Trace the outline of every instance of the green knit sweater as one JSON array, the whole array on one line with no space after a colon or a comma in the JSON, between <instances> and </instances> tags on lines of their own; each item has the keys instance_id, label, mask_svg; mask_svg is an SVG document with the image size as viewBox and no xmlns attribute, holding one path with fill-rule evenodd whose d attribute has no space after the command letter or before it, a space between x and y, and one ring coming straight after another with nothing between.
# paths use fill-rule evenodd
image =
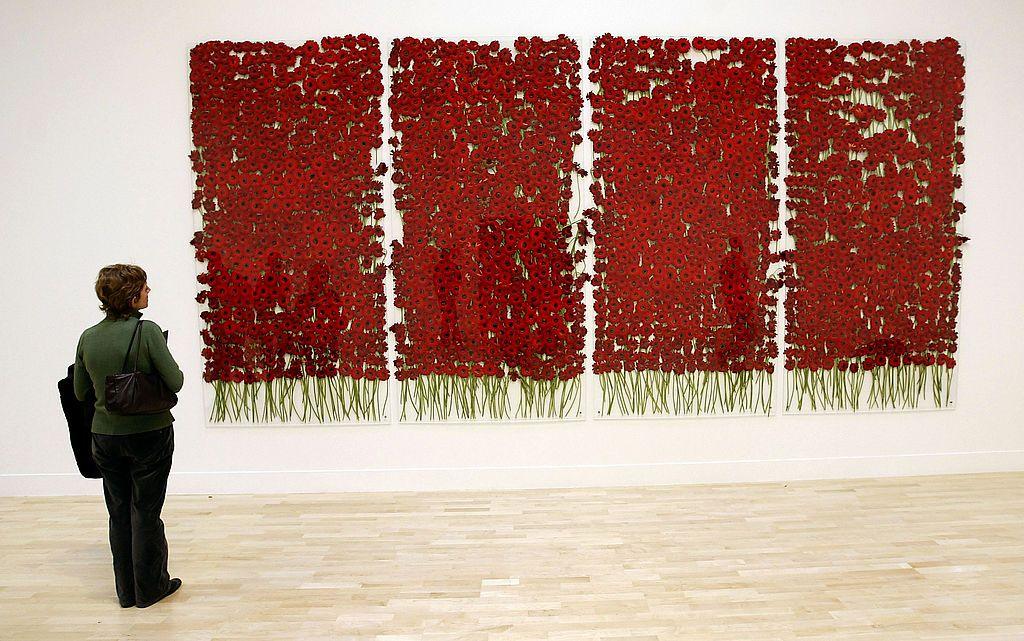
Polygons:
<instances>
[{"instance_id":1,"label":"green knit sweater","mask_svg":"<svg viewBox=\"0 0 1024 641\"><path fill-rule=\"evenodd\" d=\"M179 392L183 384L183 374L169 351L161 328L154 322L141 320L141 312L136 312L130 319L115 319L108 317L83 332L78 342L74 372L75 395L80 400L85 400L91 386L96 396L92 433L112 435L134 434L159 429L171 425L174 419L170 411L144 415L116 415L108 413L105 406L105 380L108 375L120 372L132 333L137 322L142 322L128 362L128 371L133 370L138 349L138 370L148 373L158 373L172 391Z\"/></svg>"}]
</instances>

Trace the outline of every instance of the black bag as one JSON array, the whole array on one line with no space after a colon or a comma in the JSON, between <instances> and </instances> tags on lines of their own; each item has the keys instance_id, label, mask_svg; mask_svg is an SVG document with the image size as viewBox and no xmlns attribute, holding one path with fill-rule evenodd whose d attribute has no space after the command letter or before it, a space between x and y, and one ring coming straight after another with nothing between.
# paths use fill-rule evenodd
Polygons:
<instances>
[{"instance_id":1,"label":"black bag","mask_svg":"<svg viewBox=\"0 0 1024 641\"><path fill-rule=\"evenodd\" d=\"M74 363L68 367L68 376L59 381L57 385L63 411L67 420L70 440L72 448L80 474L84 477L96 479L101 478L101 474L92 456L91 447L91 426L95 408L95 394L90 390L85 401L78 401L74 393Z\"/></svg>"},{"instance_id":2,"label":"black bag","mask_svg":"<svg viewBox=\"0 0 1024 641\"><path fill-rule=\"evenodd\" d=\"M105 405L108 412L117 415L135 415L159 413L171 409L177 402L177 396L167 386L158 374L138 371L138 362L140 347L136 345L136 357L133 371L126 372L128 360L142 321L138 319L121 368L121 373L107 376L105 382Z\"/></svg>"}]
</instances>

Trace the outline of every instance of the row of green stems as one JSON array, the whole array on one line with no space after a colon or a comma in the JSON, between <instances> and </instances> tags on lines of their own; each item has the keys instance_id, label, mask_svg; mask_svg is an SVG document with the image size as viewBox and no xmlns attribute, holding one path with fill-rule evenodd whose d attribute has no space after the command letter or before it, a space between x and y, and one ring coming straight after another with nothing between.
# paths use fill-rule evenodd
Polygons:
<instances>
[{"instance_id":1,"label":"row of green stems","mask_svg":"<svg viewBox=\"0 0 1024 641\"><path fill-rule=\"evenodd\" d=\"M540 418L569 418L578 416L581 405L582 377L576 377L567 381L521 378L514 384L509 377L485 376L463 377L445 374L429 374L401 381L400 401L401 407L400 420L418 420ZM514 385L518 386L518 401L514 414L511 408L510 387Z\"/></svg>"},{"instance_id":2,"label":"row of green stems","mask_svg":"<svg viewBox=\"0 0 1024 641\"><path fill-rule=\"evenodd\" d=\"M953 370L942 365L908 365L876 367L868 371L860 368L855 372L836 368L812 370L799 368L787 372L787 410L857 410L865 405L870 409L915 409L928 400L937 408L947 407L951 404Z\"/></svg>"},{"instance_id":3,"label":"row of green stems","mask_svg":"<svg viewBox=\"0 0 1024 641\"><path fill-rule=\"evenodd\" d=\"M740 413L770 413L772 398L772 375L765 371L703 371L676 373L657 370L638 370L604 373L598 376L601 389L601 414L606 417L616 414L624 416L662 415L692 415L735 412Z\"/></svg>"},{"instance_id":4,"label":"row of green stems","mask_svg":"<svg viewBox=\"0 0 1024 641\"><path fill-rule=\"evenodd\" d=\"M383 418L386 405L387 385L384 381L336 376L320 377L281 378L253 383L213 381L214 399L210 418L211 422L286 422L297 420L302 422L377 421Z\"/></svg>"}]
</instances>

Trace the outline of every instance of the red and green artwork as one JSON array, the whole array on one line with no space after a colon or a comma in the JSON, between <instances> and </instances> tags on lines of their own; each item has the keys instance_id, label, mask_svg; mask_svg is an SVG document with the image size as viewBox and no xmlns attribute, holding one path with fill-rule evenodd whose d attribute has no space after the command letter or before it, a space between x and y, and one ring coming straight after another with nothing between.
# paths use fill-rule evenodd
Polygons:
<instances>
[{"instance_id":1,"label":"red and green artwork","mask_svg":"<svg viewBox=\"0 0 1024 641\"><path fill-rule=\"evenodd\" d=\"M840 410L945 407L951 405L962 242L957 226L965 207L955 198L964 157L962 115L965 64L955 40L839 44L833 39L793 39L787 41L786 138L790 147L787 204L790 213L786 225L795 245L787 254L786 343L787 409Z\"/></svg>"},{"instance_id":2,"label":"red and green artwork","mask_svg":"<svg viewBox=\"0 0 1024 641\"><path fill-rule=\"evenodd\" d=\"M580 51L571 37L520 37L509 43L405 37L393 41L388 60L395 236L385 265L382 75L381 47L365 33L301 43L210 41L192 48L190 62L193 204L200 226L192 241L198 262L205 380L212 390L210 421L224 423L565 419L584 415L586 282L593 282L595 407L601 417L766 414L772 410L774 363L784 345L785 409L792 411L943 408L953 404L963 205L959 200L965 61L955 40L841 43L831 39L792 38L786 42L785 122L787 155L785 236L780 228L776 43L771 38L625 38L606 34L595 39L589 55L593 207L584 204L588 185L576 154L583 142ZM385 276L394 276L393 321L388 334ZM785 335L776 332L780 295L784 296ZM393 384L398 416L386 412Z\"/></svg>"},{"instance_id":3,"label":"red and green artwork","mask_svg":"<svg viewBox=\"0 0 1024 641\"><path fill-rule=\"evenodd\" d=\"M595 240L595 273L596 347L593 370L600 380L600 412L603 417L654 414L767 413L771 408L773 359L779 353L775 340L776 294L782 282L771 266L780 259L773 250L778 239L777 160L773 147L779 129L776 104L775 43L770 39L651 38L627 39L606 34L595 41L590 58L593 115L594 183L592 190L596 208L590 212Z\"/></svg>"},{"instance_id":4,"label":"red and green artwork","mask_svg":"<svg viewBox=\"0 0 1024 641\"><path fill-rule=\"evenodd\" d=\"M206 42L192 49L190 71L193 146L192 163L197 181L193 203L203 222L192 243L205 270L200 274L205 368L203 377L215 389L211 417L214 422L260 422L378 420L384 417L387 378L381 183L372 162L382 136L380 101L383 93L380 50L376 38L364 35L327 38L295 47L271 42Z\"/></svg>"},{"instance_id":5,"label":"red and green artwork","mask_svg":"<svg viewBox=\"0 0 1024 641\"><path fill-rule=\"evenodd\" d=\"M579 48L565 35L553 40L520 37L510 49L491 43L404 38L394 42L390 57L395 199L402 230L393 248L393 269L400 320L393 328L397 341L401 418L412 420L536 418L578 417L581 407L584 335L582 294L584 229L569 209L581 171L573 157L580 138Z\"/></svg>"}]
</instances>

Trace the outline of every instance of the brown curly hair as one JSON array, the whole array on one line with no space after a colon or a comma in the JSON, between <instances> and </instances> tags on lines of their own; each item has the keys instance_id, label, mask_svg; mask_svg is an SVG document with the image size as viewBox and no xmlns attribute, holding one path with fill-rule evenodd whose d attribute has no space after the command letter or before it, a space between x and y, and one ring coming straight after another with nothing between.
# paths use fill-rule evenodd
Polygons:
<instances>
[{"instance_id":1,"label":"brown curly hair","mask_svg":"<svg viewBox=\"0 0 1024 641\"><path fill-rule=\"evenodd\" d=\"M148 280L146 272L140 266L125 264L114 264L102 268L99 272L95 285L96 294L101 302L100 309L106 313L108 317L117 318L129 318L135 311L132 304L141 294Z\"/></svg>"}]
</instances>

